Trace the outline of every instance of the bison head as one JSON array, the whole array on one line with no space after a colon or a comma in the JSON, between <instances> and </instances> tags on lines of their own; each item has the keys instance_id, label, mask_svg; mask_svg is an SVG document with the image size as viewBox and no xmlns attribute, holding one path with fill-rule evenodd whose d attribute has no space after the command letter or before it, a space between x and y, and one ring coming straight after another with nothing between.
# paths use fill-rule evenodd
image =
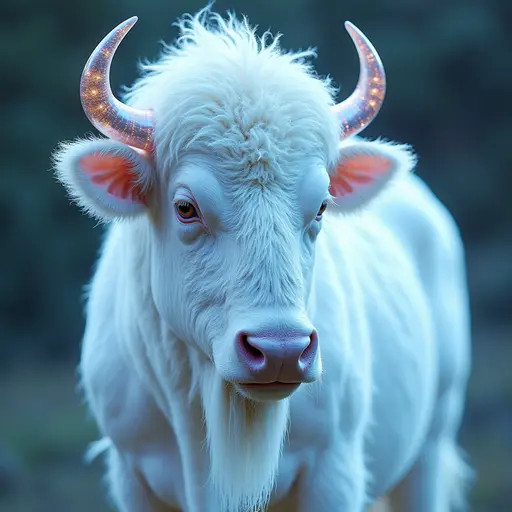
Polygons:
<instances>
[{"instance_id":1,"label":"bison head","mask_svg":"<svg viewBox=\"0 0 512 512\"><path fill-rule=\"evenodd\" d=\"M322 371L318 334L307 313L311 284L314 274L315 246L326 216L342 215L367 204L410 159L405 149L378 142L346 141L370 123L380 108L385 94L385 76L379 57L367 38L349 22L345 25L359 52L361 72L357 88L347 100L335 105L331 83L318 77L306 61L314 52L282 53L277 39L258 38L245 22L211 16L208 26L200 16L183 20L178 44L167 48L159 62L145 65L145 74L126 95L126 104L116 100L109 87L109 69L116 48L137 19L131 18L114 29L96 48L85 67L80 86L83 107L92 124L109 137L64 145L57 154L57 174L79 204L99 219L124 220L124 227L143 226L143 236L130 242L140 245L148 274L141 293L149 293L161 318L176 336L191 347L243 396L260 401L281 399L290 395L300 384L316 380Z\"/></svg>"}]
</instances>

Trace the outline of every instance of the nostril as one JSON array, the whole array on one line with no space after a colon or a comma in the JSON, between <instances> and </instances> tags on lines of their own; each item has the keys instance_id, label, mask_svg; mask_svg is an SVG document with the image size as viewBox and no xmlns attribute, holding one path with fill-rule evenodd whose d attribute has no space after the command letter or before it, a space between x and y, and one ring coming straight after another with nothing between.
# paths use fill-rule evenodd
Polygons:
<instances>
[{"instance_id":1,"label":"nostril","mask_svg":"<svg viewBox=\"0 0 512 512\"><path fill-rule=\"evenodd\" d=\"M258 363L263 363L265 359L263 352L255 346L251 344L247 335L241 334L239 337L239 343L242 350L247 359L253 362Z\"/></svg>"},{"instance_id":2,"label":"nostril","mask_svg":"<svg viewBox=\"0 0 512 512\"><path fill-rule=\"evenodd\" d=\"M300 356L299 361L302 364L310 364L314 358L316 354L318 342L318 336L316 330L313 330L309 337L310 339L309 345L306 347Z\"/></svg>"}]
</instances>

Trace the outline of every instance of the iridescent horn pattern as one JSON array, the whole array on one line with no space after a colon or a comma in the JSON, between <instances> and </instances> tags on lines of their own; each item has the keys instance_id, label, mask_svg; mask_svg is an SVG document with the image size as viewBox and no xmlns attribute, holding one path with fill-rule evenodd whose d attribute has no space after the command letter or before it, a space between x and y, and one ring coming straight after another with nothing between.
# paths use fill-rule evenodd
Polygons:
<instances>
[{"instance_id":1,"label":"iridescent horn pattern","mask_svg":"<svg viewBox=\"0 0 512 512\"><path fill-rule=\"evenodd\" d=\"M360 73L357 85L350 97L338 104L332 107L342 127L342 139L358 134L375 118L381 107L384 99L386 88L386 81L384 69L378 53L363 33L350 22L346 22L345 27L357 48L360 64Z\"/></svg>"},{"instance_id":2,"label":"iridescent horn pattern","mask_svg":"<svg viewBox=\"0 0 512 512\"><path fill-rule=\"evenodd\" d=\"M121 41L137 21L137 17L132 17L116 27L103 39L90 56L83 70L80 85L80 93L82 105L85 113L93 125L103 134L113 139L137 148L150 151L153 146L153 115L151 110L139 110L124 104L115 98L110 87L110 68L113 57Z\"/></svg>"}]
</instances>

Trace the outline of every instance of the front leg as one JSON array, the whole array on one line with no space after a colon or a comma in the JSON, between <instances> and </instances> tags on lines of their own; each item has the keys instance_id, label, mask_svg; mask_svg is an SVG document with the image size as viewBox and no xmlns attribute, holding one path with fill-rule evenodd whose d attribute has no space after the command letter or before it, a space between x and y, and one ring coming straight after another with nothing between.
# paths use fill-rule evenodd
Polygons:
<instances>
[{"instance_id":1,"label":"front leg","mask_svg":"<svg viewBox=\"0 0 512 512\"><path fill-rule=\"evenodd\" d=\"M111 497L119 512L180 512L179 510L166 505L157 499L142 477L118 452L115 447L110 447L108 453L108 478Z\"/></svg>"},{"instance_id":2,"label":"front leg","mask_svg":"<svg viewBox=\"0 0 512 512\"><path fill-rule=\"evenodd\" d=\"M348 444L340 441L338 445L332 446L317 459L316 464L310 467L301 475L298 492L298 512L324 511L335 512L363 512L366 508L366 479L367 475L364 460L363 442L359 441Z\"/></svg>"},{"instance_id":3,"label":"front leg","mask_svg":"<svg viewBox=\"0 0 512 512\"><path fill-rule=\"evenodd\" d=\"M463 390L455 389L449 391L438 400L437 408L432 427L418 457L409 473L391 494L391 505L394 512L407 512L411 510L418 512L448 512L455 509L459 510L465 508L465 491L472 478L472 471L460 455L456 439L463 408L464 395Z\"/></svg>"},{"instance_id":4,"label":"front leg","mask_svg":"<svg viewBox=\"0 0 512 512\"><path fill-rule=\"evenodd\" d=\"M208 451L204 441L205 437L202 415L202 411L197 399L190 403L187 397L179 399L175 398L173 405L174 426L183 468L184 488L187 512L219 512L216 495L213 491L209 478L209 470Z\"/></svg>"}]
</instances>

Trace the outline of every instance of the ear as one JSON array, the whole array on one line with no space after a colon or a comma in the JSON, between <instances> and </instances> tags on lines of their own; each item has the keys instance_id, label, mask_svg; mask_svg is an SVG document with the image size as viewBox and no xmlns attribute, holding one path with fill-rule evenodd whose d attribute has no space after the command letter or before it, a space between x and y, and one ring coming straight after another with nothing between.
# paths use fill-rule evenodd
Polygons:
<instances>
[{"instance_id":1,"label":"ear","mask_svg":"<svg viewBox=\"0 0 512 512\"><path fill-rule=\"evenodd\" d=\"M417 162L409 146L394 144L378 140L374 141L358 140L341 146L339 159L336 166L330 174L330 191L334 204L329 207L329 211L350 212L365 206L372 200L395 178L412 170Z\"/></svg>"},{"instance_id":2,"label":"ear","mask_svg":"<svg viewBox=\"0 0 512 512\"><path fill-rule=\"evenodd\" d=\"M62 144L53 155L56 173L59 180L67 189L71 196L88 214L101 220L136 216L146 211L148 194L154 175L153 168L148 155L143 152L139 152L124 144L107 139L92 139Z\"/></svg>"}]
</instances>

